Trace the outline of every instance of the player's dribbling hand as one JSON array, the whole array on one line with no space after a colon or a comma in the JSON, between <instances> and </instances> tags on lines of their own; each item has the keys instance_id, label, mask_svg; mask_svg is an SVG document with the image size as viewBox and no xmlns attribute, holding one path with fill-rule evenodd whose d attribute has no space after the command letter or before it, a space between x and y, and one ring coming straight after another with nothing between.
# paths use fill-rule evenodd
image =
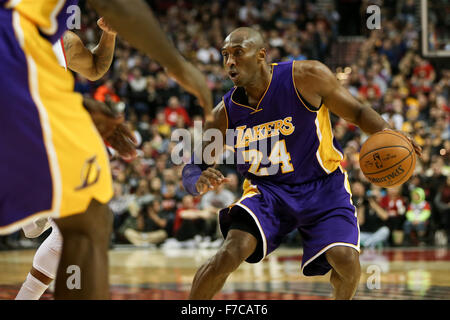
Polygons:
<instances>
[{"instance_id":1,"label":"player's dribbling hand","mask_svg":"<svg viewBox=\"0 0 450 320\"><path fill-rule=\"evenodd\" d=\"M196 183L196 186L197 190L201 195L211 190L213 190L223 183L228 182L229 180L223 176L221 172L211 167L206 170L204 170L199 178Z\"/></svg>"},{"instance_id":2,"label":"player's dribbling hand","mask_svg":"<svg viewBox=\"0 0 450 320\"><path fill-rule=\"evenodd\" d=\"M110 34L112 35L116 35L117 33L105 20L102 16L99 20L98 18L97 24L101 30L102 29L105 32Z\"/></svg>"},{"instance_id":3,"label":"player's dribbling hand","mask_svg":"<svg viewBox=\"0 0 450 320\"><path fill-rule=\"evenodd\" d=\"M395 130L393 130L401 134L411 143L414 149L416 154L420 157L421 157L422 153L422 149L420 145L407 133L403 131ZM387 128L383 130L391 130L393 129L389 129Z\"/></svg>"}]
</instances>

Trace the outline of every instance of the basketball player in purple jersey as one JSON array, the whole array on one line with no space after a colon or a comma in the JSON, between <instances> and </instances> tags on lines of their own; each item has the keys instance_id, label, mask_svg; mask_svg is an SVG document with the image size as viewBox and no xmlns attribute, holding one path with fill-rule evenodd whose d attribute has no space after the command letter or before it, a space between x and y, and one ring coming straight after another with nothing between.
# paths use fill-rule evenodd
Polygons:
<instances>
[{"instance_id":1,"label":"basketball player in purple jersey","mask_svg":"<svg viewBox=\"0 0 450 320\"><path fill-rule=\"evenodd\" d=\"M107 253L110 233L110 213L107 203L113 195L111 176L106 150L92 119L83 107L81 96L73 92L73 79L71 75L60 69L51 45L57 41L66 30L70 13L69 6L77 4L77 0L41 1L27 0L0 0L0 73L5 76L0 77L0 99L3 103L0 108L0 147L2 154L0 169L0 234L6 234L16 231L38 218L53 217L64 238L60 262L56 279L55 298L78 299L105 299L109 298L108 259ZM212 98L204 77L194 66L186 61L166 38L147 4L141 0L89 0L90 4L126 41L158 62L188 91L196 95L209 117ZM69 266L78 266L81 288L69 289L67 282Z\"/></svg>"},{"instance_id":2,"label":"basketball player in purple jersey","mask_svg":"<svg viewBox=\"0 0 450 320\"><path fill-rule=\"evenodd\" d=\"M347 90L342 87L332 72L319 61L291 61L267 65L263 38L259 32L250 28L237 28L226 38L222 49L224 68L235 85L213 110L213 120L206 123L205 128L218 128L225 137L227 128L234 130L234 147L238 171L245 177L243 197L230 207L220 210L220 227L225 240L222 246L215 255L199 268L194 278L190 295L190 299L211 299L223 286L228 276L244 261L256 263L262 260L279 246L284 236L296 229L301 233L303 243L302 273L307 276L323 275L331 270L331 280L335 299L350 299L354 296L360 277L359 248L359 230L355 208L351 201L351 193L347 175L340 165L343 156L341 147L333 137L329 111L360 127L364 132L371 134L390 127L372 108L361 105ZM196 195L205 193L225 181L223 176L218 170L203 164L187 164L183 170L183 184L189 193ZM253 148L256 143L269 140L275 141L266 152ZM278 170L270 172L275 165ZM421 152L415 144L417 153Z\"/></svg>"}]
</instances>

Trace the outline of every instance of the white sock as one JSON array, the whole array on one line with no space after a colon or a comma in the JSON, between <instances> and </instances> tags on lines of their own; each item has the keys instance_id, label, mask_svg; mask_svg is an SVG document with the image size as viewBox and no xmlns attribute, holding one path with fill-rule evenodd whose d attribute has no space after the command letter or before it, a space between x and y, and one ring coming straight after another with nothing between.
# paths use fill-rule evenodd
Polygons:
<instances>
[{"instance_id":1,"label":"white sock","mask_svg":"<svg viewBox=\"0 0 450 320\"><path fill-rule=\"evenodd\" d=\"M46 285L37 279L32 275L29 273L27 277L15 299L16 300L39 300L40 298L48 287L48 285Z\"/></svg>"}]
</instances>

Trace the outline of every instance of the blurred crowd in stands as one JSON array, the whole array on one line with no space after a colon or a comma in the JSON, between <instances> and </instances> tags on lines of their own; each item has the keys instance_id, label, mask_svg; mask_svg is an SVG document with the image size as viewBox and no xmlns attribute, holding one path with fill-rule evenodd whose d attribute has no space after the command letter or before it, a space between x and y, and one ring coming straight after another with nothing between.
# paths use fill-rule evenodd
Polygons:
<instances>
[{"instance_id":1,"label":"blurred crowd in stands","mask_svg":"<svg viewBox=\"0 0 450 320\"><path fill-rule=\"evenodd\" d=\"M359 169L358 152L367 136L353 125L333 116L334 135L344 149L345 155L342 165L348 172L361 229L361 246L367 247L418 245L447 245L450 237L450 121L449 89L450 70L439 70L429 61L421 57L419 47L419 34L413 1L402 1L403 5L391 7L389 19L382 18L382 29L368 31L352 64L332 67L340 81L361 103L369 105L377 111L396 129L409 133L423 147L423 155L417 162L413 177L399 188L382 189L369 184ZM76 74L76 91L102 101L121 101L125 103L126 118L134 129L139 142L139 157L130 163L113 156L111 164L114 181L114 197L110 204L114 217L113 243L142 246L183 247L217 247L222 240L217 224L218 210L231 204L242 195L242 179L231 165L218 168L230 179L225 185L200 197L193 197L184 191L181 181L182 165L174 165L169 155L175 144L171 140L171 133L178 128L186 128L194 132L193 122L202 120L202 110L193 97L180 89L158 64L141 54L119 39L111 71L100 81L90 82ZM221 44L227 34L238 26L252 26L260 29L268 44L267 62L294 60L315 59L325 62L329 60L333 44L340 35L339 26L340 16L333 5L319 6L313 1L151 1L165 32L184 56L195 63L206 75L216 104L233 85L222 69ZM93 11L83 10L82 29L77 32L88 46L93 47L99 39L100 31L96 26L97 17ZM284 245L301 246L301 238L294 232L286 238ZM1 239L4 247L22 237L18 234Z\"/></svg>"}]
</instances>

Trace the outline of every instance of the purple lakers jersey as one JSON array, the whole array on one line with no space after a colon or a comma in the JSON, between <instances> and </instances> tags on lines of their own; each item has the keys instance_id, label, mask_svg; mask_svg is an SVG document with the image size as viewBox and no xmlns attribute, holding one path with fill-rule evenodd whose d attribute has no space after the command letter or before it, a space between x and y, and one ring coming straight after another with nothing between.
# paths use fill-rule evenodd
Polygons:
<instances>
[{"instance_id":1,"label":"purple lakers jersey","mask_svg":"<svg viewBox=\"0 0 450 320\"><path fill-rule=\"evenodd\" d=\"M233 144L238 171L245 177L254 181L262 180L286 184L301 184L327 175L334 171L338 168L343 157L343 152L333 135L329 112L325 105L316 108L308 104L295 87L293 75L294 62L272 63L272 73L270 83L256 107L252 107L248 105L243 87L233 87L223 98L228 120L227 144Z\"/></svg>"},{"instance_id":2,"label":"purple lakers jersey","mask_svg":"<svg viewBox=\"0 0 450 320\"><path fill-rule=\"evenodd\" d=\"M61 37L68 27L68 22L72 21L76 17L71 17L79 12L69 7L77 4L79 0L23 0L19 1L15 0L0 0L0 7L3 7L7 9L13 9L18 12L24 17L33 22L39 29L40 33L52 43L54 43Z\"/></svg>"}]
</instances>

